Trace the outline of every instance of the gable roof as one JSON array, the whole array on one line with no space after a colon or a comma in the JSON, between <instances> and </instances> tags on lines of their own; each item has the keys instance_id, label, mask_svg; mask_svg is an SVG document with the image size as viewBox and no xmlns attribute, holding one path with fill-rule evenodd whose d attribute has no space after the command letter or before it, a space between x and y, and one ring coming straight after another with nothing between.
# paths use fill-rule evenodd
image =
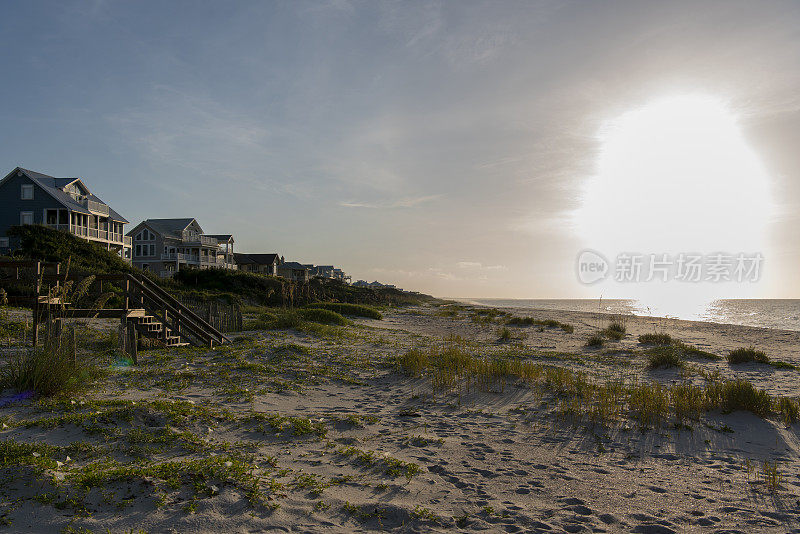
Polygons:
<instances>
[{"instance_id":1,"label":"gable roof","mask_svg":"<svg viewBox=\"0 0 800 534\"><path fill-rule=\"evenodd\" d=\"M243 264L272 265L276 263L280 264L279 255L277 254L258 254L234 253L234 257L237 264Z\"/></svg>"},{"instance_id":2,"label":"gable roof","mask_svg":"<svg viewBox=\"0 0 800 534\"><path fill-rule=\"evenodd\" d=\"M47 175L19 167L15 167L0 183L1 183L18 172L22 173L66 208L72 211L89 215L92 214L89 210L78 202L70 195L63 191L63 188L77 181L88 192L87 196L90 200L108 205L98 197L90 192L83 182L78 178L58 178ZM130 222L109 206L109 217L118 222L126 223Z\"/></svg>"},{"instance_id":3,"label":"gable roof","mask_svg":"<svg viewBox=\"0 0 800 534\"><path fill-rule=\"evenodd\" d=\"M171 219L147 219L140 223L146 225L156 232L163 236L169 236L178 238L182 237L182 232L194 222L197 221L193 218L173 218Z\"/></svg>"},{"instance_id":4,"label":"gable roof","mask_svg":"<svg viewBox=\"0 0 800 534\"><path fill-rule=\"evenodd\" d=\"M255 262L250 258L248 254L242 253L234 253L234 259L236 263L240 265L251 264L255 264Z\"/></svg>"},{"instance_id":5,"label":"gable roof","mask_svg":"<svg viewBox=\"0 0 800 534\"><path fill-rule=\"evenodd\" d=\"M307 270L308 268L298 262L285 262L279 266L280 268L297 269L302 269Z\"/></svg>"}]
</instances>

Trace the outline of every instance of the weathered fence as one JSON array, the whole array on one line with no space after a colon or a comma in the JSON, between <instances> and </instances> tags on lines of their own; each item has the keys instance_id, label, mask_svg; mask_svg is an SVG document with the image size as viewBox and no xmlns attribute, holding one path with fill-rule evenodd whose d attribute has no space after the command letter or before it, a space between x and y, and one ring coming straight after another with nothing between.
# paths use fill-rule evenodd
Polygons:
<instances>
[{"instance_id":1,"label":"weathered fence","mask_svg":"<svg viewBox=\"0 0 800 534\"><path fill-rule=\"evenodd\" d=\"M239 304L235 303L225 303L217 301L203 301L183 295L176 297L181 303L202 318L220 332L240 332L243 328L243 322L241 308Z\"/></svg>"}]
</instances>

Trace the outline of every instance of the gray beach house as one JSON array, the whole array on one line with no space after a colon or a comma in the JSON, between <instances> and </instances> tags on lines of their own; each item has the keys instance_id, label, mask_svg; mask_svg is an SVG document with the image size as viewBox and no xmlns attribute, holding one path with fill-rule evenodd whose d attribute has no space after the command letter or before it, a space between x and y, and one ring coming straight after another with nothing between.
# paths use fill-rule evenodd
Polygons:
<instances>
[{"instance_id":1,"label":"gray beach house","mask_svg":"<svg viewBox=\"0 0 800 534\"><path fill-rule=\"evenodd\" d=\"M282 260L277 253L267 254L263 254L235 253L235 260L239 270L254 273L273 276L277 276L278 272L278 266L281 264Z\"/></svg>"},{"instance_id":2,"label":"gray beach house","mask_svg":"<svg viewBox=\"0 0 800 534\"><path fill-rule=\"evenodd\" d=\"M8 252L17 246L12 237L8 236L8 230L11 226L37 224L64 231L102 246L114 252L127 261L131 261L131 239L125 236L124 228L128 221L90 191L81 178L59 178L17 167L0 180L0 254Z\"/></svg>"},{"instance_id":3,"label":"gray beach house","mask_svg":"<svg viewBox=\"0 0 800 534\"><path fill-rule=\"evenodd\" d=\"M205 234L195 218L174 218L172 219L146 219L127 233L133 239L133 264L141 269L150 271L166 278L173 276L175 272L187 267L201 269L214 268L237 269L234 257L234 240L231 234Z\"/></svg>"}]
</instances>

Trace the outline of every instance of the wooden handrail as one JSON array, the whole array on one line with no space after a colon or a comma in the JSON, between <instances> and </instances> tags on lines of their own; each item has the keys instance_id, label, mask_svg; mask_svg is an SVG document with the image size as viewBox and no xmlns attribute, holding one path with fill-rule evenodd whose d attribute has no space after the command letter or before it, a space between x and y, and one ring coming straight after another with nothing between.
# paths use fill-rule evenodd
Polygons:
<instances>
[{"instance_id":1,"label":"wooden handrail","mask_svg":"<svg viewBox=\"0 0 800 534\"><path fill-rule=\"evenodd\" d=\"M33 260L21 260L17 261L13 260L0 260L0 268L31 267L35 267L39 265L43 268L53 268L60 264L56 262L41 262Z\"/></svg>"},{"instance_id":2,"label":"wooden handrail","mask_svg":"<svg viewBox=\"0 0 800 534\"><path fill-rule=\"evenodd\" d=\"M128 281L129 285L134 287L142 293L141 305L146 308L155 308L151 306L145 306L144 298L151 300L156 306L165 308L169 313L180 317L180 325L176 325L169 317L162 317L160 313L153 313L161 322L170 327L180 336L179 326L183 325L196 337L210 344L214 342L222 343L231 340L206 321L151 280L145 276L138 277L127 273L120 274L101 274L95 275L95 281ZM83 276L73 274L67 275L42 275L43 280L63 282L69 279L80 280ZM131 297L132 292L130 287L127 295Z\"/></svg>"},{"instance_id":3,"label":"wooden handrail","mask_svg":"<svg viewBox=\"0 0 800 534\"><path fill-rule=\"evenodd\" d=\"M189 329L193 335L210 343L214 341L221 342L228 339L223 336L217 335L216 330L212 327L206 328L206 323L201 319L199 322L195 319L196 315L179 303L176 307L169 301L164 299L150 288L146 286L139 280L132 276L130 280L140 291L143 297L147 297L159 306L163 306L169 312L176 315L182 319L181 323ZM168 317L160 317L158 313L153 313L160 320L174 329L180 336L179 325L174 324ZM146 308L145 304L142 300L142 305Z\"/></svg>"},{"instance_id":4,"label":"wooden handrail","mask_svg":"<svg viewBox=\"0 0 800 534\"><path fill-rule=\"evenodd\" d=\"M187 315L204 328L219 338L219 342L226 341L230 341L230 339L222 333L217 330L210 324L162 288L157 284L148 278L142 277L141 281L143 285L148 286L154 292L160 295L162 299L172 303L172 305L180 310L183 314Z\"/></svg>"},{"instance_id":5,"label":"wooden handrail","mask_svg":"<svg viewBox=\"0 0 800 534\"><path fill-rule=\"evenodd\" d=\"M158 319L165 327L168 327L179 336L187 337L187 332L181 332L181 326L193 336L208 344L213 344L214 339L206 332L193 323L185 320L178 323L174 320L170 319L167 313L162 315L161 311L158 306L164 307L166 312L170 312L170 314L180 316L175 309L162 302L148 293L146 288L138 287L140 293L140 297L131 291L131 295L134 299L139 301L144 309L151 308L146 312ZM147 306L144 299L147 298L154 302L157 306Z\"/></svg>"}]
</instances>

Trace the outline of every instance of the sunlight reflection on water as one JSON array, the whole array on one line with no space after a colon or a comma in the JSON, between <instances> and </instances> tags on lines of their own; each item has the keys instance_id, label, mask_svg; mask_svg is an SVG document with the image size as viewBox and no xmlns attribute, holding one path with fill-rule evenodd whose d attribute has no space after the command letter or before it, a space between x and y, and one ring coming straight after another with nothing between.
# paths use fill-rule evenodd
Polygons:
<instances>
[{"instance_id":1,"label":"sunlight reflection on water","mask_svg":"<svg viewBox=\"0 0 800 534\"><path fill-rule=\"evenodd\" d=\"M507 307L527 309L560 310L586 312L599 312L611 314L631 314L639 316L668 317L679 319L722 323L800 331L800 300L794 299L720 299L711 301L674 303L661 304L632 299L458 299L465 302L496 307Z\"/></svg>"}]
</instances>

